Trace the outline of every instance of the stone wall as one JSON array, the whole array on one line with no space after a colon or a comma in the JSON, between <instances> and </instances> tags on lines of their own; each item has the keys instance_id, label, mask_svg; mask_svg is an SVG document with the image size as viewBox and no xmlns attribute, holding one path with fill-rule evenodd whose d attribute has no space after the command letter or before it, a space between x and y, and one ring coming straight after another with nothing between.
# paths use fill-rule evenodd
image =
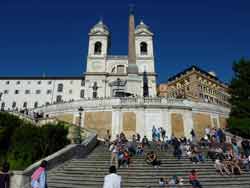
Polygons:
<instances>
[{"instance_id":1,"label":"stone wall","mask_svg":"<svg viewBox=\"0 0 250 188\"><path fill-rule=\"evenodd\" d=\"M227 126L227 118L223 116L219 116L220 129L221 128L226 128Z\"/></svg>"},{"instance_id":2,"label":"stone wall","mask_svg":"<svg viewBox=\"0 0 250 188\"><path fill-rule=\"evenodd\" d=\"M133 112L123 112L123 131L128 138L132 138L132 135L136 133L136 114Z\"/></svg>"},{"instance_id":3,"label":"stone wall","mask_svg":"<svg viewBox=\"0 0 250 188\"><path fill-rule=\"evenodd\" d=\"M200 138L204 136L205 134L205 128L209 127L210 128L212 127L211 123L211 119L209 114L201 113L193 113L193 124L194 130L196 134L196 137L197 135L199 139Z\"/></svg>"},{"instance_id":4,"label":"stone wall","mask_svg":"<svg viewBox=\"0 0 250 188\"><path fill-rule=\"evenodd\" d=\"M98 136L103 138L105 136L108 129L111 130L112 126L112 112L110 111L101 111L99 112L85 112L85 116L83 122L84 120L84 127L87 128L95 130L97 132Z\"/></svg>"},{"instance_id":5,"label":"stone wall","mask_svg":"<svg viewBox=\"0 0 250 188\"><path fill-rule=\"evenodd\" d=\"M182 114L176 113L172 113L171 116L171 121L172 131L172 135L175 135L173 136L180 138L178 137L183 137L184 135L184 129L183 118Z\"/></svg>"}]
</instances>

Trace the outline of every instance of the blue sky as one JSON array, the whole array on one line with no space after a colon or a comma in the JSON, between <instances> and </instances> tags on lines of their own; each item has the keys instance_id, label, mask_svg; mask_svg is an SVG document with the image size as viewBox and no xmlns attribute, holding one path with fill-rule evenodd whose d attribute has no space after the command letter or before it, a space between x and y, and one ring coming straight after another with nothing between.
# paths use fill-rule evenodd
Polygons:
<instances>
[{"instance_id":1,"label":"blue sky","mask_svg":"<svg viewBox=\"0 0 250 188\"><path fill-rule=\"evenodd\" d=\"M136 23L143 19L155 34L154 41L154 49L158 82L164 82L171 76L194 64L208 71L211 70L215 71L221 80L227 82L231 80L232 74L232 62L242 57L250 58L250 0L244 0L169 0L137 0L132 1L100 0L91 1L87 0L9 0L0 0L0 76L39 76L44 73L50 76L77 76L83 74L85 69L88 41L88 33L90 29L101 17L108 26L112 34L111 49L111 54L122 55L127 54L128 12L128 4L135 4Z\"/></svg>"}]
</instances>

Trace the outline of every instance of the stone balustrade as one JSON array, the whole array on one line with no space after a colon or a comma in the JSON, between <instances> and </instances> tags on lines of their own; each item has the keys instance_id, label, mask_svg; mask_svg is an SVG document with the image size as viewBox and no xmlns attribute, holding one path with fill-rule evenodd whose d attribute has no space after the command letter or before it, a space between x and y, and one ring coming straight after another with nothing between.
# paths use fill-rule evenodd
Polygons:
<instances>
[{"instance_id":1,"label":"stone balustrade","mask_svg":"<svg viewBox=\"0 0 250 188\"><path fill-rule=\"evenodd\" d=\"M227 111L229 114L230 109L225 107L212 104L197 102L190 101L185 99L173 99L157 97L153 98L149 97L145 98L137 98L130 97L126 98L107 98L89 99L85 99L74 101L63 103L54 104L37 108L32 110L32 112L42 112L46 114L64 112L77 112L80 107L84 108L84 110L93 109L109 109L119 107L117 108L126 107L143 107L148 108L152 107L167 108L179 108L196 110L209 111L214 111L214 110L223 112Z\"/></svg>"}]
</instances>

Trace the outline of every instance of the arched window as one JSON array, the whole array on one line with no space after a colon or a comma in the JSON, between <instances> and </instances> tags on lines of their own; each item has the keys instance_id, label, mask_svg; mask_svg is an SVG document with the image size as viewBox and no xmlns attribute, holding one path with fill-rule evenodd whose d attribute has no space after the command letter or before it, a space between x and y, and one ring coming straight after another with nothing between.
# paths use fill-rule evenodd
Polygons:
<instances>
[{"instance_id":1,"label":"arched window","mask_svg":"<svg viewBox=\"0 0 250 188\"><path fill-rule=\"evenodd\" d=\"M146 55L148 51L147 47L148 49L147 44L146 42L142 42L141 41L140 46L141 55Z\"/></svg>"},{"instance_id":2,"label":"arched window","mask_svg":"<svg viewBox=\"0 0 250 188\"><path fill-rule=\"evenodd\" d=\"M35 102L34 104L34 108L37 108L38 106L38 102Z\"/></svg>"},{"instance_id":3,"label":"arched window","mask_svg":"<svg viewBox=\"0 0 250 188\"><path fill-rule=\"evenodd\" d=\"M61 82L59 85L58 83L57 91L59 92L63 92L63 84Z\"/></svg>"},{"instance_id":4,"label":"arched window","mask_svg":"<svg viewBox=\"0 0 250 188\"><path fill-rule=\"evenodd\" d=\"M97 88L98 90L97 82L94 82L93 89L93 98L97 98L98 94L97 96Z\"/></svg>"},{"instance_id":5,"label":"arched window","mask_svg":"<svg viewBox=\"0 0 250 188\"><path fill-rule=\"evenodd\" d=\"M98 42L95 43L94 48L94 54L101 54L102 48L102 43L98 41Z\"/></svg>"}]
</instances>

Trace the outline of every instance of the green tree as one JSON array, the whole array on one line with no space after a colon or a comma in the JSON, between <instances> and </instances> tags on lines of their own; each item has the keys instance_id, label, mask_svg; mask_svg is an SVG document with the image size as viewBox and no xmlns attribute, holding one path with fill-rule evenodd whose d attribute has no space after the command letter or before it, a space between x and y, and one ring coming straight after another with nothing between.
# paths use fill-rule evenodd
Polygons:
<instances>
[{"instance_id":1,"label":"green tree","mask_svg":"<svg viewBox=\"0 0 250 188\"><path fill-rule=\"evenodd\" d=\"M242 136L250 138L250 60L247 60L243 58L238 61L234 62L233 66L234 76L231 82L230 87L231 98L230 101L232 105L230 117L228 123L229 123L229 127L231 131Z\"/></svg>"},{"instance_id":2,"label":"green tree","mask_svg":"<svg viewBox=\"0 0 250 188\"><path fill-rule=\"evenodd\" d=\"M234 78L232 79L230 87L231 93L231 98L232 110L231 115L233 116L246 118L246 117L250 118L250 60L246 60L242 58L238 62L234 62L233 67L234 74Z\"/></svg>"},{"instance_id":3,"label":"green tree","mask_svg":"<svg viewBox=\"0 0 250 188\"><path fill-rule=\"evenodd\" d=\"M10 147L11 143L11 137L16 128L20 127L24 122L17 117L4 112L0 112L0 160L6 157L6 153L7 153Z\"/></svg>"}]
</instances>

